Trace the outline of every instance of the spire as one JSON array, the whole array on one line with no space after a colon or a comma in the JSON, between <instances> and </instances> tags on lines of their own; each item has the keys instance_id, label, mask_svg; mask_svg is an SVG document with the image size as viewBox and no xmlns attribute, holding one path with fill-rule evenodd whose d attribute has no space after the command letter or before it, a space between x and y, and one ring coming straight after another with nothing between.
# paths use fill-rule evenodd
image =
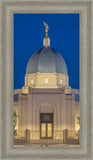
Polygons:
<instances>
[{"instance_id":1,"label":"spire","mask_svg":"<svg viewBox=\"0 0 93 160\"><path fill-rule=\"evenodd\" d=\"M44 22L43 23L45 27L46 37L48 37L48 29L49 29L48 25Z\"/></svg>"},{"instance_id":2,"label":"spire","mask_svg":"<svg viewBox=\"0 0 93 160\"><path fill-rule=\"evenodd\" d=\"M44 22L43 23L45 27L45 30L46 34L43 41L43 46L47 47L50 46L50 40L48 36L48 29L49 29L48 25Z\"/></svg>"}]
</instances>

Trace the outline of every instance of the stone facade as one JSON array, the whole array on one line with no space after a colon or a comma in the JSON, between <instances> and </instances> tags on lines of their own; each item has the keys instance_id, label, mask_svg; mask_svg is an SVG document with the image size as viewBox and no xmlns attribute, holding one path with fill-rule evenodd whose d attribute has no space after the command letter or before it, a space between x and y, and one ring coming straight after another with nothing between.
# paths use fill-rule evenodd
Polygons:
<instances>
[{"instance_id":1,"label":"stone facade","mask_svg":"<svg viewBox=\"0 0 93 160\"><path fill-rule=\"evenodd\" d=\"M71 88L69 86L69 79L67 74L55 73L57 72L53 73L41 73L37 72L37 73L30 74L26 74L25 79L25 85L22 89L22 93L26 93L30 92L28 90L29 87L34 88L60 88L64 86L65 87L66 85L67 89L66 87L65 89L66 93L71 93Z\"/></svg>"},{"instance_id":2,"label":"stone facade","mask_svg":"<svg viewBox=\"0 0 93 160\"><path fill-rule=\"evenodd\" d=\"M16 102L14 105L14 108L17 112L19 116L18 125L18 132L24 131L27 129L31 131L31 139L40 139L40 113L53 113L53 139L59 139L61 138L60 134L61 136L62 131L66 129L71 130L75 130L75 119L79 114L79 105L78 101L76 104L75 99L73 94L66 94L64 89L43 89L37 88L39 89L31 89L29 94L19 94L19 99L16 106Z\"/></svg>"}]
</instances>

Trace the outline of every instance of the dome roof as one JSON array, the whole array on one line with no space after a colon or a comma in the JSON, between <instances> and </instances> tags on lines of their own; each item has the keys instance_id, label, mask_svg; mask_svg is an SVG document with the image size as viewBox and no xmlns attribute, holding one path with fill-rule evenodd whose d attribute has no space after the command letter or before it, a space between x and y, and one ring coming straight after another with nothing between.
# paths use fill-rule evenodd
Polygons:
<instances>
[{"instance_id":1,"label":"dome roof","mask_svg":"<svg viewBox=\"0 0 93 160\"><path fill-rule=\"evenodd\" d=\"M28 62L26 70L27 75L28 74L30 74L38 72L43 73L51 73L55 72L65 74L67 74L67 69L66 64L62 56L54 49L49 47L50 46L46 47L44 45L44 47L38 50L33 54Z\"/></svg>"}]
</instances>

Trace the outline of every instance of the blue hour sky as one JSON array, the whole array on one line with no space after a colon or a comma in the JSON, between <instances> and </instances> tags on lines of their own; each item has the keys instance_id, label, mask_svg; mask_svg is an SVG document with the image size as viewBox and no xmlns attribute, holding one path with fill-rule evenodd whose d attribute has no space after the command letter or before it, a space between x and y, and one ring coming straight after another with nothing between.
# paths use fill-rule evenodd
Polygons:
<instances>
[{"instance_id":1,"label":"blue hour sky","mask_svg":"<svg viewBox=\"0 0 93 160\"><path fill-rule=\"evenodd\" d=\"M22 14L14 14L14 89L19 89L23 87L25 82L24 80L26 71L26 67L28 62L30 58L36 50L37 50L43 46L43 39L45 35L45 28L42 22L44 21L45 22L49 25L49 29L48 34L50 38L50 46L58 51L63 57L66 63L68 72L69 80L69 84L72 88L79 89L79 14L24 14L20 13Z\"/></svg>"}]
</instances>

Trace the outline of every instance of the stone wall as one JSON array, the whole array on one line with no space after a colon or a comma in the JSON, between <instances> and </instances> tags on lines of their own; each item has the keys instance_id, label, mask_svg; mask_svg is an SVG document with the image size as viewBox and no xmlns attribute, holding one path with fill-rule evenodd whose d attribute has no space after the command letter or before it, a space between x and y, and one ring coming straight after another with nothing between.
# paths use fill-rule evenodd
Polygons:
<instances>
[{"instance_id":1,"label":"stone wall","mask_svg":"<svg viewBox=\"0 0 93 160\"><path fill-rule=\"evenodd\" d=\"M32 137L33 139L36 138L36 133L38 133L38 135L37 139L41 138L40 137L40 112L50 112L54 114L53 127L53 133L54 131L53 138L57 137L56 138L58 139L62 137L60 136L63 130L67 129L70 130L75 130L75 102L74 98L72 94L66 95L65 92L64 93L62 89L31 89L31 93L30 93L26 95L21 95L19 96L18 109L19 121L18 125L18 129L19 131L27 129L29 129L34 136ZM79 107L77 104L77 108ZM60 134L55 134L58 133ZM78 111L77 112L78 114Z\"/></svg>"},{"instance_id":2,"label":"stone wall","mask_svg":"<svg viewBox=\"0 0 93 160\"><path fill-rule=\"evenodd\" d=\"M33 88L59 88L63 86L69 86L68 76L67 74L55 73L57 72L51 73L41 73L37 72L37 73L30 74L26 74L25 79L25 87L29 86Z\"/></svg>"}]
</instances>

